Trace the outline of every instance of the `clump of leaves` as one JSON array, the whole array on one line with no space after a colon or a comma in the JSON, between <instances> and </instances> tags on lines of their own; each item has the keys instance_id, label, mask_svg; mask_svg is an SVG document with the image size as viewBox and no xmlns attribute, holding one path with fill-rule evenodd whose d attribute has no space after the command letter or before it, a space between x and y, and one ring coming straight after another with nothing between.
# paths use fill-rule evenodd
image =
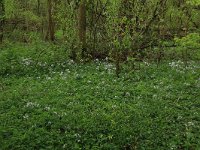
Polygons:
<instances>
[{"instance_id":1,"label":"clump of leaves","mask_svg":"<svg viewBox=\"0 0 200 150\"><path fill-rule=\"evenodd\" d=\"M191 33L186 36L181 38L177 38L177 37L174 39L177 46L177 50L182 53L182 58L186 61L184 62L188 61L185 59L191 58L196 59L200 59L200 35L197 33Z\"/></svg>"}]
</instances>

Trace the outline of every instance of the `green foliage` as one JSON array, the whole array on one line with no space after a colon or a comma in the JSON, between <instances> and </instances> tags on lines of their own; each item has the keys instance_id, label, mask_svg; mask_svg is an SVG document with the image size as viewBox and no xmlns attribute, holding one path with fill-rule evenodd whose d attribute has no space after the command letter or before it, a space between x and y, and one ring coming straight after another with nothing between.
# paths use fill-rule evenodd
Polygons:
<instances>
[{"instance_id":1,"label":"green foliage","mask_svg":"<svg viewBox=\"0 0 200 150\"><path fill-rule=\"evenodd\" d=\"M41 24L41 18L33 13L32 11L24 11L19 15L22 15L17 17L20 17L26 20L27 21L38 24Z\"/></svg>"},{"instance_id":2,"label":"green foliage","mask_svg":"<svg viewBox=\"0 0 200 150\"><path fill-rule=\"evenodd\" d=\"M5 13L6 11L5 16L7 18L14 18L17 13L17 6L18 2L17 4L15 0L4 0L5 4Z\"/></svg>"},{"instance_id":3,"label":"green foliage","mask_svg":"<svg viewBox=\"0 0 200 150\"><path fill-rule=\"evenodd\" d=\"M44 41L42 37L48 36L50 29L48 25L48 15L47 0L5 0L0 2L5 5L5 10L2 14L0 20L1 25L0 29L4 39L0 46L0 150L17 149L23 150L30 149L67 149L71 150L86 149L98 150L123 149L164 149L200 149L200 100L200 92L199 63L200 56L199 13L200 0L188 0L184 1L164 0L86 0L87 16L86 27L86 60L81 59L81 47L77 26L79 18L77 12L80 0L52 0L52 24L55 28L55 42ZM93 63L85 63L92 58L106 58L104 62L96 59ZM166 59L158 65L162 57ZM151 60L157 60L156 64Z\"/></svg>"},{"instance_id":4,"label":"green foliage","mask_svg":"<svg viewBox=\"0 0 200 150\"><path fill-rule=\"evenodd\" d=\"M41 72L46 73L52 70L49 68L55 68L58 66L55 64L65 63L69 55L66 50L65 46L63 44L62 46L54 45L47 43L36 42L32 44L33 46L18 43L12 44L13 43L8 43L3 46L3 50L0 53L0 75L5 76L9 76L10 74L21 75L30 74L36 72ZM58 67L62 70L62 65Z\"/></svg>"},{"instance_id":5,"label":"green foliage","mask_svg":"<svg viewBox=\"0 0 200 150\"><path fill-rule=\"evenodd\" d=\"M200 0L187 0L187 3L195 6L199 6L200 4Z\"/></svg>"},{"instance_id":6,"label":"green foliage","mask_svg":"<svg viewBox=\"0 0 200 150\"><path fill-rule=\"evenodd\" d=\"M15 29L17 30L13 30L13 32L6 35L5 36L5 37L9 37L9 41L12 43L11 41L17 41L23 43L28 43L41 42L42 38L41 39L41 34L36 32L28 32L19 30Z\"/></svg>"},{"instance_id":7,"label":"green foliage","mask_svg":"<svg viewBox=\"0 0 200 150\"><path fill-rule=\"evenodd\" d=\"M198 33L200 22L199 23L200 17L198 9L199 5L199 0L189 0L180 2L172 0L162 1L156 0L142 1L138 0L134 1L128 0L117 0L113 1L109 0L95 0L97 1L88 0L86 1L87 13L87 19L86 23L87 29L86 38L87 44L87 50L86 54L89 58L98 57L103 58L108 57L112 57L113 53L124 52L131 53L131 55L127 57L132 57L133 53L144 53L139 55L147 55L145 53L146 49L152 49L158 45L161 40L169 40L173 41L175 35L180 36L186 36L187 33L194 32ZM8 25L4 27L5 29L4 39L8 39L12 41L28 42L28 43L44 39L48 34L48 14L47 1L27 0L29 1L13 0L4 0L5 4L5 18ZM77 30L78 18L77 10L79 6L79 0L74 1L70 0L66 1L61 0L52 2L52 20L55 27L55 33L56 41L65 45L68 50L68 53L80 53L80 45Z\"/></svg>"},{"instance_id":8,"label":"green foliage","mask_svg":"<svg viewBox=\"0 0 200 150\"><path fill-rule=\"evenodd\" d=\"M200 137L199 133L200 127L199 89L200 83L198 71L198 64L194 62L190 62L188 68L184 68L182 61L174 61L169 63L164 63L158 68L153 63L148 66L144 63L141 64L142 69L131 73L124 69L120 78L115 78L114 74L115 70L114 65L108 62L102 62L98 61L88 64L76 64L72 61L66 61L67 59L55 63L54 56L58 58L57 54L60 53L57 46L51 49L49 44L43 45L41 43L34 46L15 45L7 44L0 53L1 59L1 68L5 65L16 67L21 63L21 56L25 57L22 65L25 69L32 68L27 72L20 75L14 71L7 75L0 74L0 144L2 150L13 149L102 149L108 150L113 149L181 149L200 149ZM46 66L31 72L37 62L38 66L42 60L48 61ZM35 55L44 51L45 55L35 56ZM47 68L50 72L45 72Z\"/></svg>"},{"instance_id":9,"label":"green foliage","mask_svg":"<svg viewBox=\"0 0 200 150\"><path fill-rule=\"evenodd\" d=\"M63 31L61 30L57 30L59 31L56 31L55 35L57 39L63 39Z\"/></svg>"},{"instance_id":10,"label":"green foliage","mask_svg":"<svg viewBox=\"0 0 200 150\"><path fill-rule=\"evenodd\" d=\"M196 33L190 33L192 34L188 34L187 36L180 38L175 38L175 43L176 41L177 45L185 48L194 49L200 49L200 34Z\"/></svg>"},{"instance_id":11,"label":"green foliage","mask_svg":"<svg viewBox=\"0 0 200 150\"><path fill-rule=\"evenodd\" d=\"M200 35L197 33L190 33L192 34L188 34L187 36L180 38L175 38L175 42L177 45L179 50L180 49L182 51L186 51L190 53L191 55L192 53L192 56L198 59L200 59Z\"/></svg>"}]
</instances>

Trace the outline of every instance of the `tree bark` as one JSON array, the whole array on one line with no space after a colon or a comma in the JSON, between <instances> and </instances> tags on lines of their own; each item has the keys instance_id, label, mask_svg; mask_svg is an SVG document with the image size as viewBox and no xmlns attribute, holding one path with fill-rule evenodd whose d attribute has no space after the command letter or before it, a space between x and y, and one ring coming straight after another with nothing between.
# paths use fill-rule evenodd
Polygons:
<instances>
[{"instance_id":1,"label":"tree bark","mask_svg":"<svg viewBox=\"0 0 200 150\"><path fill-rule=\"evenodd\" d=\"M48 31L47 32L46 39L50 39L48 40L53 41L55 40L55 28L54 30L55 26L54 28L53 16L52 9L53 9L53 5L52 0L47 0L48 8Z\"/></svg>"},{"instance_id":2,"label":"tree bark","mask_svg":"<svg viewBox=\"0 0 200 150\"><path fill-rule=\"evenodd\" d=\"M85 57L86 47L86 0L81 0L78 10L78 26L79 40L82 48L82 52L81 54L83 59Z\"/></svg>"},{"instance_id":3,"label":"tree bark","mask_svg":"<svg viewBox=\"0 0 200 150\"><path fill-rule=\"evenodd\" d=\"M0 3L0 11L1 15L0 20L0 43L4 42L3 41L4 31L5 17L5 7L4 0L2 0Z\"/></svg>"},{"instance_id":4,"label":"tree bark","mask_svg":"<svg viewBox=\"0 0 200 150\"><path fill-rule=\"evenodd\" d=\"M37 0L37 13L39 17L40 15L40 4L41 6L40 0Z\"/></svg>"}]
</instances>

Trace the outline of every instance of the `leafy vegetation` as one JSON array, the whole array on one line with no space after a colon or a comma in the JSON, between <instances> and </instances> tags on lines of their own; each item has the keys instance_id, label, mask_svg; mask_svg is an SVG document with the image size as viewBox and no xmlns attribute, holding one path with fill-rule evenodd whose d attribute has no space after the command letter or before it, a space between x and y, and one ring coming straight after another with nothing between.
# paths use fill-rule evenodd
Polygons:
<instances>
[{"instance_id":1,"label":"leafy vegetation","mask_svg":"<svg viewBox=\"0 0 200 150\"><path fill-rule=\"evenodd\" d=\"M79 150L83 149L102 150L119 149L130 150L151 149L166 150L173 149L196 150L200 149L200 41L200 0L194 0L97 0L0 0L0 7L0 142L0 150L55 149Z\"/></svg>"},{"instance_id":2,"label":"leafy vegetation","mask_svg":"<svg viewBox=\"0 0 200 150\"><path fill-rule=\"evenodd\" d=\"M34 50L38 50L37 47L11 44L0 53L1 58L5 59L1 67L0 90L1 115L0 119L1 149L108 149L196 149L200 148L200 135L198 131L200 130L200 106L199 96L200 91L199 66L197 63L190 61L185 69L184 63L180 61L165 62L158 66L154 63L141 62L141 70L130 72L125 66L120 78L115 77L115 66L111 63L104 61L96 61L92 63L76 63L71 60L60 63L55 61L54 57L62 59L62 57L52 55L55 49L57 53L59 48L51 49L46 45L44 45L44 51L52 54L47 53L40 58L32 54Z\"/></svg>"}]
</instances>

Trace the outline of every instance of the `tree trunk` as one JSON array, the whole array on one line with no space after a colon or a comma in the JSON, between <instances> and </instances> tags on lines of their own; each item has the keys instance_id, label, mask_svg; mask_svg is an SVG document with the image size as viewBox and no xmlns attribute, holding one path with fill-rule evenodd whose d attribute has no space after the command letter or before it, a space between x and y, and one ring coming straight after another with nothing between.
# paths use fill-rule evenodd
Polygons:
<instances>
[{"instance_id":1,"label":"tree trunk","mask_svg":"<svg viewBox=\"0 0 200 150\"><path fill-rule=\"evenodd\" d=\"M2 0L0 3L0 10L1 14L0 21L0 43L4 42L3 41L3 37L4 35L3 32L4 34L4 30L5 16L5 9L4 0Z\"/></svg>"},{"instance_id":2,"label":"tree trunk","mask_svg":"<svg viewBox=\"0 0 200 150\"><path fill-rule=\"evenodd\" d=\"M37 0L37 13L39 17L40 15L40 4L41 6L40 0Z\"/></svg>"},{"instance_id":3,"label":"tree trunk","mask_svg":"<svg viewBox=\"0 0 200 150\"><path fill-rule=\"evenodd\" d=\"M46 37L46 39L48 39L52 41L56 40L55 39L55 32L53 18L52 10L53 8L52 0L48 0L47 3L48 1L47 5L48 3L48 29Z\"/></svg>"},{"instance_id":4,"label":"tree trunk","mask_svg":"<svg viewBox=\"0 0 200 150\"><path fill-rule=\"evenodd\" d=\"M82 49L82 58L86 57L85 56L86 46L86 0L82 0L80 3L78 11L78 27L79 39Z\"/></svg>"}]
</instances>

